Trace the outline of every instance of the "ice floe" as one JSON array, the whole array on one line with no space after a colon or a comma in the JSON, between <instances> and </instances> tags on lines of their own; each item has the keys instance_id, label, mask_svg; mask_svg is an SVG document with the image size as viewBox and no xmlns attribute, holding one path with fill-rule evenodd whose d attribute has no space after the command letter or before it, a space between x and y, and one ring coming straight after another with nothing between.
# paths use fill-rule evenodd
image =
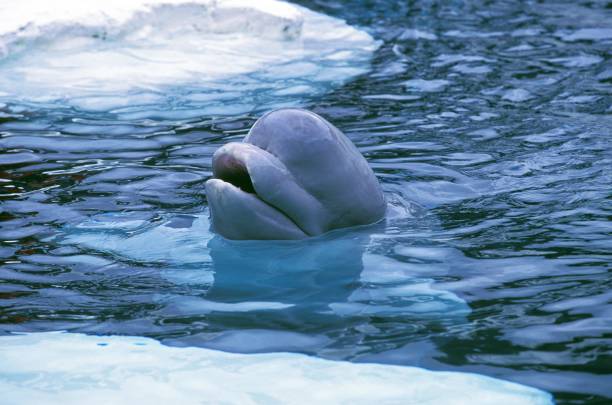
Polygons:
<instances>
[{"instance_id":1,"label":"ice floe","mask_svg":"<svg viewBox=\"0 0 612 405\"><path fill-rule=\"evenodd\" d=\"M142 337L98 336L53 332L0 337L0 389L4 405L53 404L126 404L177 403L184 404L221 403L236 404L281 403L287 404L340 403L362 404L383 403L421 404L425 403L464 404L552 404L551 394L532 388L471 373L429 371L421 368L324 360L299 354L280 353L258 354L237 354L192 347L185 348L167 347L154 340Z\"/></svg>"}]
</instances>

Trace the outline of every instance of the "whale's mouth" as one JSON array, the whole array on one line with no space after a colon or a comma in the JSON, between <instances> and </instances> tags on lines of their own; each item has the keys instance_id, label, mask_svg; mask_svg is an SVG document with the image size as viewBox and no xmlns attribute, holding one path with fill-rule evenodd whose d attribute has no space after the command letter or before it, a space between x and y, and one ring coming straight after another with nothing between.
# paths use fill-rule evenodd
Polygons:
<instances>
[{"instance_id":1,"label":"whale's mouth","mask_svg":"<svg viewBox=\"0 0 612 405\"><path fill-rule=\"evenodd\" d=\"M234 189L235 193L239 194L244 193L249 194L249 198L255 198L275 209L281 212L283 211L269 203L265 197L256 189L254 177L253 168L264 164L259 155L267 152L254 145L242 143L230 143L218 151L213 158L212 166L213 176L211 180L222 183L227 187Z\"/></svg>"},{"instance_id":2,"label":"whale's mouth","mask_svg":"<svg viewBox=\"0 0 612 405\"><path fill-rule=\"evenodd\" d=\"M213 224L217 231L234 239L302 239L309 236L296 222L275 200L290 194L297 187L290 177L286 177L281 181L274 175L280 173L286 176L288 172L285 166L277 159L264 150L254 145L246 143L230 143L219 149L213 158L213 178L206 182L207 199L211 209Z\"/></svg>"},{"instance_id":3,"label":"whale's mouth","mask_svg":"<svg viewBox=\"0 0 612 405\"><path fill-rule=\"evenodd\" d=\"M257 195L250 175L247 169L245 162L232 155L226 154L217 159L216 160L213 169L215 178L230 184L247 193Z\"/></svg>"}]
</instances>

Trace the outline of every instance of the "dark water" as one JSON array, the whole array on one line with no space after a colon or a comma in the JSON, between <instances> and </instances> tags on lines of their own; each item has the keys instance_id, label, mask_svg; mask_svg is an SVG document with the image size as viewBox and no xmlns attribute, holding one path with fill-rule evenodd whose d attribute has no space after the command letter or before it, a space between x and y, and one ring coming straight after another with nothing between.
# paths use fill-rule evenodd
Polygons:
<instances>
[{"instance_id":1,"label":"dark water","mask_svg":"<svg viewBox=\"0 0 612 405\"><path fill-rule=\"evenodd\" d=\"M381 179L391 208L386 223L299 243L231 243L211 236L208 229L204 182L210 175L210 156L219 145L242 137L267 104L263 104L249 114L182 118L168 114L141 119L125 115L9 102L0 107L0 258L0 332L63 330L100 334L144 335L172 345L195 345L242 352L296 351L334 359L413 365L434 369L476 372L527 384L553 392L558 403L607 403L612 396L612 296L610 292L612 247L612 2L435 2L305 1L299 3L364 28L384 43L374 56L372 71L328 94L300 104L330 119L358 145Z\"/></svg>"}]
</instances>

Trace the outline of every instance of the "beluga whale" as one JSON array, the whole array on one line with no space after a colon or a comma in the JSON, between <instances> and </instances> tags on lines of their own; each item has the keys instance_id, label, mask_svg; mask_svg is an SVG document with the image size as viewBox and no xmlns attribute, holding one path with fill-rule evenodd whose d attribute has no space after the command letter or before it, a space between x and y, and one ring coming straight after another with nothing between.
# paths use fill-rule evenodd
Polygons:
<instances>
[{"instance_id":1,"label":"beluga whale","mask_svg":"<svg viewBox=\"0 0 612 405\"><path fill-rule=\"evenodd\" d=\"M296 240L320 235L335 229L374 223L382 219L386 209L386 202L379 182L365 159L346 135L329 122L315 113L303 109L287 108L269 112L258 119L242 142L232 142L224 145L214 153L212 161L213 177L206 182L206 193L210 211L213 231L228 239L241 240Z\"/></svg>"}]
</instances>

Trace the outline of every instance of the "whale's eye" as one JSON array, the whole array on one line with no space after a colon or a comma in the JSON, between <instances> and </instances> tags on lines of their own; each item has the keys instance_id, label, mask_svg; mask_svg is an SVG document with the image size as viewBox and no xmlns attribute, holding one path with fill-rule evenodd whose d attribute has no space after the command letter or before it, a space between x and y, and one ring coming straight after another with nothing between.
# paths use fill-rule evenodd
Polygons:
<instances>
[{"instance_id":1,"label":"whale's eye","mask_svg":"<svg viewBox=\"0 0 612 405\"><path fill-rule=\"evenodd\" d=\"M224 155L215 161L213 168L214 176L219 179L229 183L248 193L255 194L255 190L248 172L244 164L230 155Z\"/></svg>"}]
</instances>

